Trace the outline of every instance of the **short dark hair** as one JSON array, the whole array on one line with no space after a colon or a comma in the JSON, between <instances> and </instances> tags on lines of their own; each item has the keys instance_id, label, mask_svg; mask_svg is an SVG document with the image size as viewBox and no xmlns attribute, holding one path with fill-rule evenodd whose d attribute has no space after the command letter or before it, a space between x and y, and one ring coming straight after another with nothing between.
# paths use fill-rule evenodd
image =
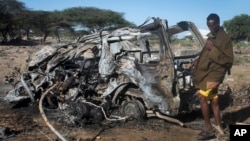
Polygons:
<instances>
[{"instance_id":1,"label":"short dark hair","mask_svg":"<svg viewBox=\"0 0 250 141\"><path fill-rule=\"evenodd\" d=\"M208 15L207 20L207 21L210 20L214 20L219 24L220 23L220 19L218 15L214 13L212 13Z\"/></svg>"}]
</instances>

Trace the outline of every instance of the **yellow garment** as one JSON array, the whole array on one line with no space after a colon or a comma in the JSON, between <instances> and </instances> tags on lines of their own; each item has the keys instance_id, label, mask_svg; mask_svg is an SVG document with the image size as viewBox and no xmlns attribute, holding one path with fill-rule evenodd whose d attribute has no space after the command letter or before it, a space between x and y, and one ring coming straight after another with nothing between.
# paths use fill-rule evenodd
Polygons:
<instances>
[{"instance_id":1,"label":"yellow garment","mask_svg":"<svg viewBox=\"0 0 250 141\"><path fill-rule=\"evenodd\" d=\"M208 89L206 90L199 90L199 93L204 96L205 96L207 100L211 100L215 98L219 98L218 97L217 91L213 91L213 89Z\"/></svg>"}]
</instances>

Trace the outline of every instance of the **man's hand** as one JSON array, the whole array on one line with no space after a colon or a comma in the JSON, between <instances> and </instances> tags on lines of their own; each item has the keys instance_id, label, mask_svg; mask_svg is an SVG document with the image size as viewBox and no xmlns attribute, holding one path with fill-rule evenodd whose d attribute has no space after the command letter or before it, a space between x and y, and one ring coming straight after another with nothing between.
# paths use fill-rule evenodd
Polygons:
<instances>
[{"instance_id":1,"label":"man's hand","mask_svg":"<svg viewBox=\"0 0 250 141\"><path fill-rule=\"evenodd\" d=\"M211 51L214 46L212 41L211 40L207 40L205 47L207 50Z\"/></svg>"},{"instance_id":2,"label":"man's hand","mask_svg":"<svg viewBox=\"0 0 250 141\"><path fill-rule=\"evenodd\" d=\"M193 70L195 70L195 69L197 66L197 59L195 59L195 60L191 62L191 64L190 68Z\"/></svg>"}]
</instances>

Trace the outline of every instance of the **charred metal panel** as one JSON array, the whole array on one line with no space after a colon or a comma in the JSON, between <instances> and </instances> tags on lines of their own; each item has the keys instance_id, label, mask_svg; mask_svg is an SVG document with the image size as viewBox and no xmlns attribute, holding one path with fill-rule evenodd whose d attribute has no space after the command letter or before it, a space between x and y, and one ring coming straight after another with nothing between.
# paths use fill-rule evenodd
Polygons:
<instances>
[{"instance_id":1,"label":"charred metal panel","mask_svg":"<svg viewBox=\"0 0 250 141\"><path fill-rule=\"evenodd\" d=\"M192 87L184 87L192 83L192 76L191 69L185 65L190 64L199 54L199 51L191 55L184 55L175 51L175 47L171 45L171 37L176 34L190 29L199 41L199 46L203 46L204 42L194 24L190 22L185 22L169 27L166 20L154 18L152 23L146 23L140 27L134 28L125 27L111 31L104 31L81 37L77 43L61 44L53 46L46 46L36 53L29 63L29 69L22 76L22 83L18 85L6 95L5 100L14 103L29 98L36 102L47 89L53 88L47 98L49 104L63 111L67 111L68 117L72 117L76 123L80 120L85 120L89 119L100 120L104 118L108 120L123 120L132 115L125 109L130 109L136 113L140 111L138 115L132 118L142 118L147 111L153 111L150 113L160 118L164 116L175 116L179 114L183 103L188 103L179 96L185 91L189 92L194 90ZM53 98L57 98L56 103L53 103ZM135 106L135 110L130 108ZM189 81L180 81L186 79Z\"/></svg>"}]
</instances>

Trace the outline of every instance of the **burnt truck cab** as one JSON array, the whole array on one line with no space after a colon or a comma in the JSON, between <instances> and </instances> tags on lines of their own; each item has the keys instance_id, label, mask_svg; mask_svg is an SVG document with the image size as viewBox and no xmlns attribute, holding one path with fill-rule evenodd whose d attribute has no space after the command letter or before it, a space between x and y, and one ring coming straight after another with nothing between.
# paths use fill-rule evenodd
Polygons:
<instances>
[{"instance_id":1,"label":"burnt truck cab","mask_svg":"<svg viewBox=\"0 0 250 141\"><path fill-rule=\"evenodd\" d=\"M64 44L60 44L52 46L47 45L33 55L28 65L28 70L21 75L21 80L16 83L14 88L8 92L4 99L11 103L19 103L29 98L32 102L38 101L41 103L40 97L49 90L54 92L50 92L45 103L50 106L65 112L66 116L71 118L65 121L75 123L91 121L100 121L104 119L112 120L137 119L154 116L160 118L183 125L184 124L174 117L183 112L188 112L197 108L196 90L193 85L191 63L198 57L201 50L204 45L204 41L196 26L192 22L186 21L180 22L173 26L169 26L167 20L156 18L151 18L153 22L149 20L139 27L134 28L126 27L117 29L113 31L103 31L84 36L80 38L74 43Z\"/></svg>"},{"instance_id":2,"label":"burnt truck cab","mask_svg":"<svg viewBox=\"0 0 250 141\"><path fill-rule=\"evenodd\" d=\"M168 26L167 21L157 18L153 18L153 23L140 26L136 29L128 28L119 29L104 37L102 37L102 43L100 46L101 52L99 64L99 72L102 79L109 82L108 87L103 93L104 98L106 96L112 95L112 103L121 105L121 110L123 114L138 118L146 114L149 116L157 116L159 117L164 115L171 116L176 116L180 111L189 110L195 107L194 101L193 103L191 99L195 100L195 93L196 91L193 86L192 77L191 63L198 57L201 50L204 45L204 41L196 26L192 22L186 21L180 22L173 26ZM178 39L178 36L188 36L183 39Z\"/></svg>"}]
</instances>

